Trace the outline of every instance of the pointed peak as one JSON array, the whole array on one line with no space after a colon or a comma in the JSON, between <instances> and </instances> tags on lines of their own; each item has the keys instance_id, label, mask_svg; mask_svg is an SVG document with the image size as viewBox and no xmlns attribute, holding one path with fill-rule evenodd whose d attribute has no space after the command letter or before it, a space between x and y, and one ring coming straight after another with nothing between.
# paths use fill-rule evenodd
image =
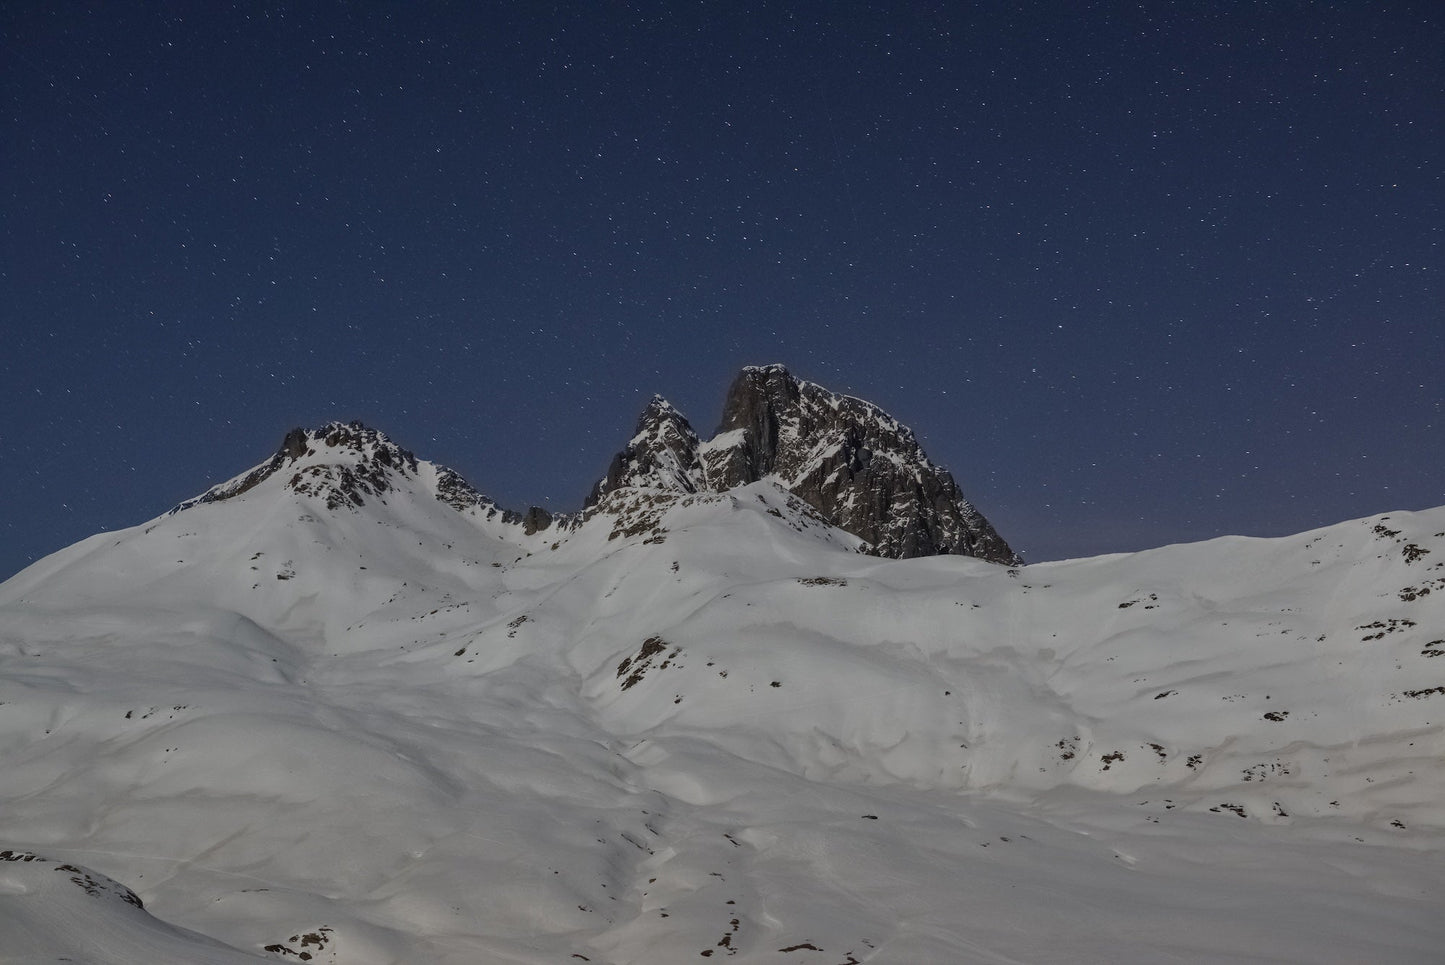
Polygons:
<instances>
[{"instance_id":1,"label":"pointed peak","mask_svg":"<svg viewBox=\"0 0 1445 965\"><path fill-rule=\"evenodd\" d=\"M391 441L385 434L358 421L344 422L334 421L317 428L294 428L288 432L271 458L248 472L179 505L171 512L178 512L199 504L222 501L243 495L284 469L295 469L285 486L301 494L322 496L330 509L362 505L364 495L377 495L391 488L390 478L393 473L414 474L419 463L414 454Z\"/></svg>"},{"instance_id":2,"label":"pointed peak","mask_svg":"<svg viewBox=\"0 0 1445 965\"><path fill-rule=\"evenodd\" d=\"M649 421L654 421L660 418L674 418L686 421L679 410L660 394L654 394L644 408L639 420L639 425Z\"/></svg>"},{"instance_id":3,"label":"pointed peak","mask_svg":"<svg viewBox=\"0 0 1445 965\"><path fill-rule=\"evenodd\" d=\"M703 483L698 455L699 438L687 419L661 395L654 395L646 405L638 421L633 437L613 459L604 477L598 481L584 503L584 510L595 505L608 493L621 488L659 488L690 493L697 491Z\"/></svg>"},{"instance_id":4,"label":"pointed peak","mask_svg":"<svg viewBox=\"0 0 1445 965\"><path fill-rule=\"evenodd\" d=\"M676 436L685 439L692 438L696 443L696 433L684 415L661 395L655 394L651 398L639 416L629 447L645 446L648 438L661 438L665 436Z\"/></svg>"}]
</instances>

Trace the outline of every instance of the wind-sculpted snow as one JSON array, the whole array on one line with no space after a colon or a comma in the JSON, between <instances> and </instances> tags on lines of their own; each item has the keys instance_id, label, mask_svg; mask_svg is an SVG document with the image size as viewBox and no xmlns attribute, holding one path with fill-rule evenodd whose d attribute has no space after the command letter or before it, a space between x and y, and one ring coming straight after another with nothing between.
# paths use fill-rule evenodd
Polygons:
<instances>
[{"instance_id":1,"label":"wind-sculpted snow","mask_svg":"<svg viewBox=\"0 0 1445 965\"><path fill-rule=\"evenodd\" d=\"M957 556L880 560L770 480L720 492L606 493L586 517L538 532L439 500L436 468L400 460L381 494L333 507L326 491L289 486L286 471L131 530L95 537L44 560L0 586L0 846L117 881L145 906L95 898L53 871L44 897L0 861L0 934L25 935L20 960L135 962L273 960L349 963L603 962L909 963L1082 962L1425 962L1439 960L1445 787L1445 508L1360 520L1281 540L1232 539L1015 569ZM185 958L182 927L226 943Z\"/></svg>"}]
</instances>

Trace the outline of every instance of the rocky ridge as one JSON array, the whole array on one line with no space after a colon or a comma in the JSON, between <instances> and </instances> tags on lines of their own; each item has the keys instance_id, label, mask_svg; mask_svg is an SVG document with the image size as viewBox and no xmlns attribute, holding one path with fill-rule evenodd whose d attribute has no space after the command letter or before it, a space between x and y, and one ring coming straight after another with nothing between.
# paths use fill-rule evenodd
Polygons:
<instances>
[{"instance_id":1,"label":"rocky ridge","mask_svg":"<svg viewBox=\"0 0 1445 965\"><path fill-rule=\"evenodd\" d=\"M890 559L959 554L1013 566L1023 561L964 497L949 472L931 463L911 431L875 405L797 378L781 365L743 368L727 392L720 428L704 442L681 412L657 395L646 405L633 434L585 499L581 513L553 516L537 506L522 514L502 509L449 468L424 462L377 430L356 422L334 422L317 429L293 429L268 461L179 505L173 512L241 496L272 477L284 477L284 489L323 499L329 510L354 509L403 485L413 489L422 482L437 500L460 512L519 526L529 536L549 528L566 533L600 512L622 518L639 499L654 505L664 495L720 495L755 482L768 481L795 497L808 513L865 541L864 551Z\"/></svg>"}]
</instances>

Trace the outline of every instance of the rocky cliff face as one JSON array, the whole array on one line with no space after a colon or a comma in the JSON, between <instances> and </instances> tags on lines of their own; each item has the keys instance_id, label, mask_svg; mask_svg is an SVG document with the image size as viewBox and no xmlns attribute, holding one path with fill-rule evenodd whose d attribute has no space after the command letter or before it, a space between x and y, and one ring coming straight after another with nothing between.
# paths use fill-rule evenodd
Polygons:
<instances>
[{"instance_id":1,"label":"rocky cliff face","mask_svg":"<svg viewBox=\"0 0 1445 965\"><path fill-rule=\"evenodd\" d=\"M722 492L769 477L810 505L829 522L867 541L876 555L897 558L950 554L965 555L1012 565L1022 561L979 512L962 495L950 474L930 462L911 431L878 407L796 378L782 365L744 368L729 389L719 430L709 441L701 442L685 419L667 401L655 397L643 414L635 434L587 500L590 507L611 491L627 488Z\"/></svg>"},{"instance_id":2,"label":"rocky cliff face","mask_svg":"<svg viewBox=\"0 0 1445 965\"><path fill-rule=\"evenodd\" d=\"M930 463L912 431L875 405L793 377L782 365L744 368L729 390L719 431L704 457L709 483L722 490L771 475L839 527L866 540L878 555L895 558L955 554L1012 564L1022 561L962 494L949 472Z\"/></svg>"}]
</instances>

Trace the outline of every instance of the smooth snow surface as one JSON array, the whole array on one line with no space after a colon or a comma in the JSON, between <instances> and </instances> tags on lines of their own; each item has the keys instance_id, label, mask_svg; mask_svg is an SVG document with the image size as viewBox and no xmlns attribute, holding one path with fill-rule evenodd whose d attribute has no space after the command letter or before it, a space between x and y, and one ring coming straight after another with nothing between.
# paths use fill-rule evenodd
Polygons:
<instances>
[{"instance_id":1,"label":"smooth snow surface","mask_svg":"<svg viewBox=\"0 0 1445 965\"><path fill-rule=\"evenodd\" d=\"M262 958L227 947L204 936L162 923L146 913L134 893L103 875L75 865L51 861L29 852L0 851L0 961L8 963L75 962L98 963L140 961L161 965L253 965Z\"/></svg>"},{"instance_id":2,"label":"smooth snow surface","mask_svg":"<svg viewBox=\"0 0 1445 965\"><path fill-rule=\"evenodd\" d=\"M851 552L856 542L800 513L769 483L714 497L659 494L627 521L601 514L561 537L460 513L437 500L421 471L358 509L334 510L271 479L242 495L83 541L0 585L0 848L40 858L0 861L0 961L133 963L283 960L344 963L864 963L1440 962L1445 940L1441 835L1445 822L1445 509L1370 518L1280 540L1233 539L1011 570L958 556L893 562Z\"/></svg>"}]
</instances>

